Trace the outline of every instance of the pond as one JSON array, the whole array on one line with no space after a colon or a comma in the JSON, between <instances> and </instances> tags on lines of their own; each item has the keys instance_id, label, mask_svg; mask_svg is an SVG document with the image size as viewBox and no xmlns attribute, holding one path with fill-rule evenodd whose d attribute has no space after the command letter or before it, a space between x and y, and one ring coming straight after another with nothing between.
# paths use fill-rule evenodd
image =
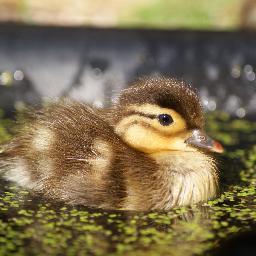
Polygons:
<instances>
[{"instance_id":1,"label":"pond","mask_svg":"<svg viewBox=\"0 0 256 256\"><path fill-rule=\"evenodd\" d=\"M173 255L177 256L188 255L211 255L216 253L216 249L221 248L224 241L235 235L248 231L256 230L256 123L252 121L232 118L227 114L222 112L213 112L207 115L207 131L213 137L222 142L226 150L222 156L218 156L220 168L221 192L218 198L208 202L202 206L196 206L176 208L167 212L135 212L107 211L82 207L73 207L52 202L47 202L30 194L30 192L1 180L0 193L0 255ZM13 129L10 121L0 118L0 142L10 139Z\"/></svg>"}]
</instances>

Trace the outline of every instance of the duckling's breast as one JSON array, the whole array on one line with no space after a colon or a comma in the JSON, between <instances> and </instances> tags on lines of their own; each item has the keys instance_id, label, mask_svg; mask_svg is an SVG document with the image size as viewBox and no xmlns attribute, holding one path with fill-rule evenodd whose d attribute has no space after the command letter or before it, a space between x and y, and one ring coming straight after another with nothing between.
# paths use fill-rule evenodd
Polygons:
<instances>
[{"instance_id":1,"label":"duckling's breast","mask_svg":"<svg viewBox=\"0 0 256 256\"><path fill-rule=\"evenodd\" d=\"M164 179L163 183L166 191L165 196L156 206L156 208L169 209L175 206L184 206L206 201L216 196L218 189L218 177L214 160L210 157L201 152L168 152L164 153L158 153L153 156L160 167L159 168L158 172Z\"/></svg>"}]
</instances>

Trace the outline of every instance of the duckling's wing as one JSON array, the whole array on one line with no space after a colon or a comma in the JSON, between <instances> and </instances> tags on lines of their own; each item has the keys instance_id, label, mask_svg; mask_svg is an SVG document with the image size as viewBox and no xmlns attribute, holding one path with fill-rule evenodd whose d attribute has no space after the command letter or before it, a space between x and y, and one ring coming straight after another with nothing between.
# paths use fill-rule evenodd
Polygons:
<instances>
[{"instance_id":1,"label":"duckling's wing","mask_svg":"<svg viewBox=\"0 0 256 256\"><path fill-rule=\"evenodd\" d=\"M45 192L47 190L57 196L60 190L67 189L71 181L84 179L88 188L96 186L95 182L104 177L104 171L108 167L111 156L111 147L118 144L118 138L113 131L107 122L105 122L101 112L84 104L68 101L52 104L40 111L32 112L27 122L23 123L22 127L19 133L4 149L0 156L0 169L5 170L5 177L9 180L16 182L20 185L36 190Z\"/></svg>"}]
</instances>

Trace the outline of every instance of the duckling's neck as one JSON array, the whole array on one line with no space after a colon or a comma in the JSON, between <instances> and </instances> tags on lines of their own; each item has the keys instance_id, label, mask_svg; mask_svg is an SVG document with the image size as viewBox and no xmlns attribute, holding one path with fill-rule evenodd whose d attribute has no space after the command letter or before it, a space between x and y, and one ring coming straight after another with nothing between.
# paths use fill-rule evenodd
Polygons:
<instances>
[{"instance_id":1,"label":"duckling's neck","mask_svg":"<svg viewBox=\"0 0 256 256\"><path fill-rule=\"evenodd\" d=\"M218 188L218 177L215 164L212 158L198 151L194 152L179 152L169 152L154 154L152 156L160 167L159 170L159 175L165 175L166 177L165 190L167 191L159 202L161 206L157 204L155 207L160 208L169 209L175 206L182 206L205 201L216 196ZM160 207L164 205L164 207Z\"/></svg>"}]
</instances>

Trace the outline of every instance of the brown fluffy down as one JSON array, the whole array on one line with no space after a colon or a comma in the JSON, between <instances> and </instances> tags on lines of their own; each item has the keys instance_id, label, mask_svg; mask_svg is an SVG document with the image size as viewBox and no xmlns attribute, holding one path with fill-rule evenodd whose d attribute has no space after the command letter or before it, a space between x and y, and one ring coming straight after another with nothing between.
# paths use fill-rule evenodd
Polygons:
<instances>
[{"instance_id":1,"label":"brown fluffy down","mask_svg":"<svg viewBox=\"0 0 256 256\"><path fill-rule=\"evenodd\" d=\"M167 210L175 206L202 202L216 196L218 184L218 177L214 159L205 153L197 150L191 152L175 151L165 151L149 154L141 151L137 148L127 144L121 135L114 130L124 117L135 115L136 119L131 125L143 123L143 127L150 129L155 132L150 126L150 122L156 121L131 113L128 106L139 106L146 104L176 111L186 122L188 131L192 129L202 129L204 124L203 113L198 96L191 88L176 80L164 78L140 79L120 94L119 101L109 109L97 109L82 103L66 100L53 103L38 111L33 111L22 121L20 130L11 142L3 146L0 156L0 168L5 178L51 199L63 201L70 204L80 204L95 207L114 209L139 210L151 210L158 209Z\"/></svg>"}]
</instances>

